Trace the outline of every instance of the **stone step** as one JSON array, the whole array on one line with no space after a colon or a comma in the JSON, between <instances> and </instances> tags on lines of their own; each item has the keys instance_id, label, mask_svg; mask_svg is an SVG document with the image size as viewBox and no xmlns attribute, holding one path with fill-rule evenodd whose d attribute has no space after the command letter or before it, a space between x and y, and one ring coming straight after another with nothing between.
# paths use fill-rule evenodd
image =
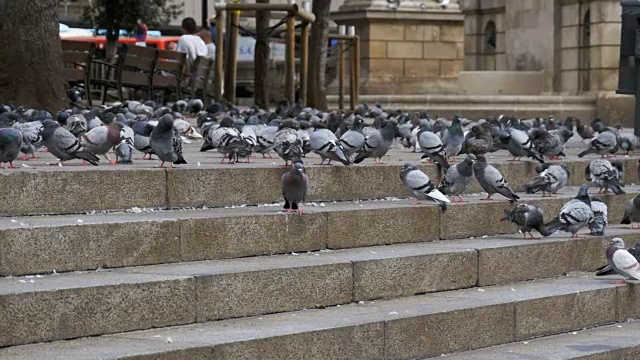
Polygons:
<instances>
[{"instance_id":1,"label":"stone step","mask_svg":"<svg viewBox=\"0 0 640 360\"><path fill-rule=\"evenodd\" d=\"M502 114L524 118L528 117L551 116L564 119L568 116L585 119L593 119L596 115L596 97L588 95L491 95L372 95L361 95L358 101L370 104L380 103L384 108L391 109L397 108L407 111L420 111L427 110L434 116L446 116L450 118L457 114L471 119L491 117ZM331 94L328 98L329 107L338 108L338 97ZM348 94L345 98L345 105L349 107L349 97ZM633 126L630 122L625 124L625 126Z\"/></svg>"},{"instance_id":2,"label":"stone step","mask_svg":"<svg viewBox=\"0 0 640 360\"><path fill-rule=\"evenodd\" d=\"M605 262L604 249L612 237L621 235L630 246L640 241L640 233L620 228L609 229L609 236L584 239L568 239L559 235L540 241L524 241L510 236L482 239L395 245L308 253L147 266L87 272L0 278L0 303L4 304L0 317L7 330L0 335L0 346L58 340L167 326L258 315L426 293L500 284L561 275L573 271L593 271Z\"/></svg>"},{"instance_id":3,"label":"stone step","mask_svg":"<svg viewBox=\"0 0 640 360\"><path fill-rule=\"evenodd\" d=\"M287 170L275 164L276 160L256 164L218 165L208 164L202 167L193 164L177 169L151 169L152 164L144 164L130 168L125 166L107 167L68 166L63 172L58 168L34 168L0 172L0 185L4 190L0 196L0 215L48 214L79 213L107 210L122 210L134 207L147 208L175 208L205 206L214 207L247 204L253 205L281 201L280 176ZM392 151L388 157L388 166L365 165L348 166L310 166L306 171L310 180L307 201L337 201L407 196L408 192L399 179L400 166L408 161L416 164L421 156L404 149ZM501 151L489 158L517 191L535 175L535 162L506 163L507 152ZM585 182L583 174L590 159L576 160L572 155L570 160L562 161L572 170L571 185L577 186ZM637 157L624 157L626 183L636 183ZM423 169L437 182L438 177L435 165L422 165ZM474 179L467 190L472 193L482 191ZM307 163L313 163L317 156L310 154ZM208 155L212 161L214 155Z\"/></svg>"},{"instance_id":4,"label":"stone step","mask_svg":"<svg viewBox=\"0 0 640 360\"><path fill-rule=\"evenodd\" d=\"M571 276L491 287L466 289L387 300L238 319L233 319L64 341L4 348L0 350L0 359L84 359L88 358L135 359L280 359L287 358L324 359L336 358L355 359L404 359L421 358L481 348L617 322L638 316L640 311L634 305L638 300L636 285L618 285L608 281L592 279L590 274L579 273ZM141 307L130 312L149 313L148 309Z\"/></svg>"},{"instance_id":5,"label":"stone step","mask_svg":"<svg viewBox=\"0 0 640 360\"><path fill-rule=\"evenodd\" d=\"M508 344L460 353L442 355L437 358L443 357L449 360L485 360L489 359L512 360L532 359L541 360L607 360L636 359L640 358L640 321L635 320L614 325L603 326L574 332L544 337L527 341Z\"/></svg>"},{"instance_id":6,"label":"stone step","mask_svg":"<svg viewBox=\"0 0 640 360\"><path fill-rule=\"evenodd\" d=\"M36 216L0 218L0 275L20 275L120 267L285 253L455 239L515 233L515 225L499 221L510 204L505 200L489 202L480 200L480 195L466 196L468 203L453 204L443 214L436 205L410 205L408 200L313 203L317 206L303 206L306 215L283 214L280 206L241 207L192 210L183 210L83 215ZM565 188L559 197L543 198L539 195L523 195L521 201L542 206L549 221L571 197L577 193L577 188ZM640 187L627 186L628 193L620 196L606 195L600 197L609 204L609 224L619 224L626 200L640 193Z\"/></svg>"}]
</instances>

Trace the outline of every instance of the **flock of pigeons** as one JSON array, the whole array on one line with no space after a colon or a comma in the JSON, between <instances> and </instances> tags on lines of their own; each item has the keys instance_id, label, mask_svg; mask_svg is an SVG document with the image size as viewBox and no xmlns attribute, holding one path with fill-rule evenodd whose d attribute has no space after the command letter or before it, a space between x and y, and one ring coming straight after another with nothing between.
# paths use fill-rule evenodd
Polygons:
<instances>
[{"instance_id":1,"label":"flock of pigeons","mask_svg":"<svg viewBox=\"0 0 640 360\"><path fill-rule=\"evenodd\" d=\"M438 187L415 164L404 164L399 177L415 200L432 200L445 211L450 202L463 202L462 195L474 176L491 201L494 194L500 194L513 203L520 199L497 168L487 162L486 154L505 149L517 161L524 156L540 163L536 167L537 176L522 187L527 192L551 196L567 184L571 173L563 164L545 162L545 158L552 160L565 156L565 143L576 133L590 144L578 157L594 153L603 157L592 161L585 170L586 179L606 193L624 194L622 162L608 160L609 156L621 152L626 154L640 146L635 135L620 133L620 126L608 126L598 118L586 125L571 116L562 122L551 118L520 119L504 116L473 122L455 115L451 121L444 118L431 119L426 112L406 112L361 104L351 113L325 112L282 101L273 112L253 107L242 111L227 103L214 103L206 109L200 99L179 100L166 106L150 101L143 102L133 101L88 109L74 108L59 112L55 118L48 112L0 104L0 162L12 164L21 155L34 157L37 149L44 147L62 163L77 158L98 166L100 155L113 164L131 164L134 149L150 157L155 154L163 164L186 164L182 151L182 143L187 138L204 140L200 151L216 150L223 154L222 162L234 163L258 153L265 157L274 152L292 169L282 175L281 184L286 210L302 213L299 204L304 201L308 184L303 158L312 151L329 165L333 160L347 166L372 157L378 165L396 141L434 163L445 173ZM517 224L525 237L535 229L544 237L562 229L576 237L579 230L588 225L594 235L602 235L607 222L607 208L602 201L588 194L588 185L583 185L576 197L569 201L555 218L545 224L542 208L524 203L505 211L505 219ZM640 196L628 201L622 223L640 222ZM202 135L183 118L184 113L194 114ZM612 245L611 259L622 250L620 240ZM115 162L109 157L109 151L115 152ZM465 156L462 161L455 163L459 155Z\"/></svg>"}]
</instances>

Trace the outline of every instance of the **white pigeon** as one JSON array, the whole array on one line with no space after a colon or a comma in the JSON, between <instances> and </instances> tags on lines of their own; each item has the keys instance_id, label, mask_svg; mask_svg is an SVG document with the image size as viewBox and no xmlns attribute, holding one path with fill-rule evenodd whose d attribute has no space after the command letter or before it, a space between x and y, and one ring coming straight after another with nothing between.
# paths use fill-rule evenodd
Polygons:
<instances>
[{"instance_id":1,"label":"white pigeon","mask_svg":"<svg viewBox=\"0 0 640 360\"><path fill-rule=\"evenodd\" d=\"M618 274L622 275L625 279L640 280L640 265L634 256L625 249L624 241L620 238L613 238L606 250L606 254L609 264L614 270Z\"/></svg>"}]
</instances>

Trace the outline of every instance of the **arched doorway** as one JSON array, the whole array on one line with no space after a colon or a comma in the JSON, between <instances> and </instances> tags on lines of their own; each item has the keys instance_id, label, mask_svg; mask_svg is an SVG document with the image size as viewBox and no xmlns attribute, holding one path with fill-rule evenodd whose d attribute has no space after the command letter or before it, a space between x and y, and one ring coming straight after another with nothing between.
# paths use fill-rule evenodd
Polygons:
<instances>
[{"instance_id":1,"label":"arched doorway","mask_svg":"<svg viewBox=\"0 0 640 360\"><path fill-rule=\"evenodd\" d=\"M494 21L489 21L486 25L484 29L482 49L482 70L491 71L496 71L496 59L497 37L497 32L496 25Z\"/></svg>"},{"instance_id":2,"label":"arched doorway","mask_svg":"<svg viewBox=\"0 0 640 360\"><path fill-rule=\"evenodd\" d=\"M586 92L590 91L590 71L591 61L590 57L591 55L590 51L591 37L591 21L590 10L587 10L582 18L580 43L579 52L579 78L580 84L579 88L581 92Z\"/></svg>"}]
</instances>

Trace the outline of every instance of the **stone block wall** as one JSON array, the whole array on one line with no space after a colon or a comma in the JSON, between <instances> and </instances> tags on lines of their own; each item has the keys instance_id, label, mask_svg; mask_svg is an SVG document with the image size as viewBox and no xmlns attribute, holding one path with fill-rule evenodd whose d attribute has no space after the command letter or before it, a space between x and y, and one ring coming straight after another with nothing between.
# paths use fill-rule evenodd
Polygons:
<instances>
[{"instance_id":1,"label":"stone block wall","mask_svg":"<svg viewBox=\"0 0 640 360\"><path fill-rule=\"evenodd\" d=\"M621 25L620 18L621 8L618 0L594 0L590 1L568 0L563 0L561 7L561 40L559 52L560 62L560 87L559 91L567 93L596 92L611 92L617 89L619 57L620 31Z\"/></svg>"},{"instance_id":2,"label":"stone block wall","mask_svg":"<svg viewBox=\"0 0 640 360\"><path fill-rule=\"evenodd\" d=\"M505 0L480 1L476 0L466 0L461 3L465 13L464 27L465 37L465 50L464 69L472 71L491 70L503 71L507 69L505 39L505 27L504 23L505 15ZM496 46L494 50L487 44L486 35L490 21L495 25L496 33Z\"/></svg>"},{"instance_id":3,"label":"stone block wall","mask_svg":"<svg viewBox=\"0 0 640 360\"><path fill-rule=\"evenodd\" d=\"M363 70L376 77L390 77L455 78L462 67L464 57L462 25L443 24L424 24L408 22L404 23L394 22L377 22L363 25L361 29Z\"/></svg>"}]
</instances>

